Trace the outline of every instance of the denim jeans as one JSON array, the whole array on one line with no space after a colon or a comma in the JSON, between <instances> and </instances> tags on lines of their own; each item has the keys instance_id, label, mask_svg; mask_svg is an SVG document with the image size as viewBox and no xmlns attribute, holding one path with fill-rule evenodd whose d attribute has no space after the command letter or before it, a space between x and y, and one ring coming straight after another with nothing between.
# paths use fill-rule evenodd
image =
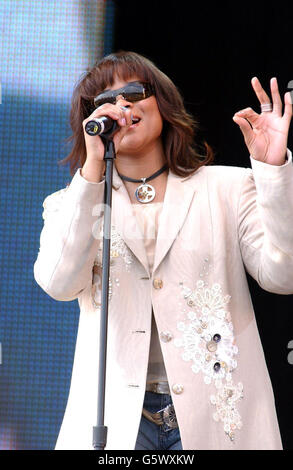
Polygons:
<instances>
[{"instance_id":1,"label":"denim jeans","mask_svg":"<svg viewBox=\"0 0 293 470\"><path fill-rule=\"evenodd\" d=\"M135 450L182 450L182 447L179 428L173 429L168 428L165 424L160 426L151 422L146 417L142 416L136 443ZM172 404L171 396L167 394L161 394L150 392L145 392L145 395L143 407L148 411L154 413L166 407L167 405Z\"/></svg>"}]
</instances>

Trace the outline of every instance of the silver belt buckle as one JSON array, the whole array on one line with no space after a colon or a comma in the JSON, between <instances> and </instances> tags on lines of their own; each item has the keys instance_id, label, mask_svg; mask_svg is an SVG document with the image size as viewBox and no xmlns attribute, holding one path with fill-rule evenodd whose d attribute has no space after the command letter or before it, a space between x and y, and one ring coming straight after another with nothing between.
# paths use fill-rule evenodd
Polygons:
<instances>
[{"instance_id":1,"label":"silver belt buckle","mask_svg":"<svg viewBox=\"0 0 293 470\"><path fill-rule=\"evenodd\" d=\"M164 408L154 413L150 412L145 409L142 410L142 415L147 419L153 423L159 426L163 426L164 425L168 428L167 431L170 430L178 428L178 424L175 412L174 406L173 404L169 404Z\"/></svg>"},{"instance_id":2,"label":"silver belt buckle","mask_svg":"<svg viewBox=\"0 0 293 470\"><path fill-rule=\"evenodd\" d=\"M174 429L178 428L178 424L175 412L174 405L172 404L168 404L164 409L160 410L160 411L164 424L170 428L170 429Z\"/></svg>"}]
</instances>

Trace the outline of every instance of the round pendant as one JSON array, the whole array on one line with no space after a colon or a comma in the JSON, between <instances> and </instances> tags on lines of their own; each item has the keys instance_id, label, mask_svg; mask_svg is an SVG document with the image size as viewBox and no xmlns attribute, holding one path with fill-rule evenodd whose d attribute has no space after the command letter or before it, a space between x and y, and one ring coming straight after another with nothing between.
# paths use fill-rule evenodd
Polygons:
<instances>
[{"instance_id":1,"label":"round pendant","mask_svg":"<svg viewBox=\"0 0 293 470\"><path fill-rule=\"evenodd\" d=\"M144 183L137 187L136 192L135 190L135 195L137 199L140 203L146 203L151 202L154 198L156 193L154 187L146 183Z\"/></svg>"}]
</instances>

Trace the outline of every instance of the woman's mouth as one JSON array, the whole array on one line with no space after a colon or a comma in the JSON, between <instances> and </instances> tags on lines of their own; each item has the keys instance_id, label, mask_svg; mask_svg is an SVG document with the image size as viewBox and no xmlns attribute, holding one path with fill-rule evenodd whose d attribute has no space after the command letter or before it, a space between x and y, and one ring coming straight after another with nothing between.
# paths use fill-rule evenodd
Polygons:
<instances>
[{"instance_id":1,"label":"woman's mouth","mask_svg":"<svg viewBox=\"0 0 293 470\"><path fill-rule=\"evenodd\" d=\"M132 117L132 124L130 125L130 129L136 128L139 124L141 120L140 118L136 117Z\"/></svg>"}]
</instances>

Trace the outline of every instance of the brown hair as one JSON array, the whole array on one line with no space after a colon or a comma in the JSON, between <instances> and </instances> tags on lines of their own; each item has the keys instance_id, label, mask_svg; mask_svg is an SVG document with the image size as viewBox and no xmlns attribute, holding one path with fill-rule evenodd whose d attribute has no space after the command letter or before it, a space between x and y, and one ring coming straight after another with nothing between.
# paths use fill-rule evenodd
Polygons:
<instances>
[{"instance_id":1,"label":"brown hair","mask_svg":"<svg viewBox=\"0 0 293 470\"><path fill-rule=\"evenodd\" d=\"M162 143L169 168L179 176L187 176L195 172L199 167L212 163L214 158L213 150L205 141L203 144L205 148L204 155L200 154L197 149L198 145L194 142L195 132L198 128L198 124L192 116L186 111L181 94L171 80L148 59L134 52L119 51L111 54L98 61L93 68L89 69L81 78L74 90L70 114L70 122L73 133L68 141L74 143L69 155L59 163L64 164L70 162L70 170L72 176L77 168L84 165L86 158L86 150L82 122L95 110L93 102L94 98L107 87L113 85L116 76L124 80L128 80L135 76L141 80L150 83L154 90L159 110L163 119Z\"/></svg>"}]
</instances>

